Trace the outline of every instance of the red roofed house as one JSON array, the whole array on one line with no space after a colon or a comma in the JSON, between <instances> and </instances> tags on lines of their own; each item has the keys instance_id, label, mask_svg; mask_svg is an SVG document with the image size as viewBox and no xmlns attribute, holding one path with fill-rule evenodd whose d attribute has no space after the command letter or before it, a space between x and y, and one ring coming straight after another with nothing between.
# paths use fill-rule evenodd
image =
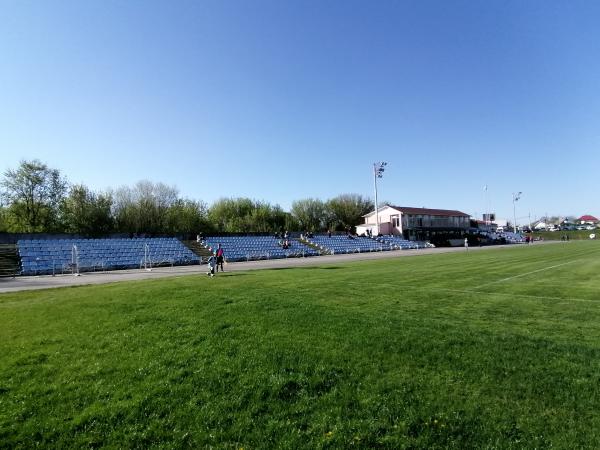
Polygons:
<instances>
[{"instance_id":1,"label":"red roofed house","mask_svg":"<svg viewBox=\"0 0 600 450\"><path fill-rule=\"evenodd\" d=\"M390 234L402 236L406 239L417 240L428 240L437 235L450 235L454 237L461 237L470 227L470 216L460 211L452 210L405 207L387 205L379 208L379 229L381 234ZM364 216L365 224L357 226L357 234L363 234L369 228L375 236L377 225L377 219L374 211Z\"/></svg>"},{"instance_id":2,"label":"red roofed house","mask_svg":"<svg viewBox=\"0 0 600 450\"><path fill-rule=\"evenodd\" d=\"M582 215L578 220L582 225L587 224L594 225L600 221L595 217L590 215Z\"/></svg>"}]
</instances>

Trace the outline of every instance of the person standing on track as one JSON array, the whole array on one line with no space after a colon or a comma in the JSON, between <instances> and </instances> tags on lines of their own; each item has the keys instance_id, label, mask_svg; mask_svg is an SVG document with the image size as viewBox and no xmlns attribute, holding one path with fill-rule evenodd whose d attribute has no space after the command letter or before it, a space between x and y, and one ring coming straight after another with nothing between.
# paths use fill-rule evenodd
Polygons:
<instances>
[{"instance_id":1,"label":"person standing on track","mask_svg":"<svg viewBox=\"0 0 600 450\"><path fill-rule=\"evenodd\" d=\"M219 270L219 264L221 268L221 272L224 272L223 263L224 265L224 251L221 246L221 244L218 244L218 247L216 251L216 259L217 257L216 264L216 270L217 274Z\"/></svg>"}]
</instances>

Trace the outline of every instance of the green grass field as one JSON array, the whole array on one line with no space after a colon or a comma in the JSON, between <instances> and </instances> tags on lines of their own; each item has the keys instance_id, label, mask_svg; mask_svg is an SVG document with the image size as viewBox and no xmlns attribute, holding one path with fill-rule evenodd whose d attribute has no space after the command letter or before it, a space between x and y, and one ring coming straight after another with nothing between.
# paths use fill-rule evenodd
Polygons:
<instances>
[{"instance_id":1,"label":"green grass field","mask_svg":"<svg viewBox=\"0 0 600 450\"><path fill-rule=\"evenodd\" d=\"M552 232L548 231L540 232L534 232L534 237L539 237L545 240L555 240L560 241L562 236L568 236L570 240L590 240L590 234L594 234L598 237L595 239L600 239L600 228L595 230L580 230L558 231Z\"/></svg>"},{"instance_id":2,"label":"green grass field","mask_svg":"<svg viewBox=\"0 0 600 450\"><path fill-rule=\"evenodd\" d=\"M0 295L0 448L64 447L89 448L290 448L600 448L600 242L570 242L319 266L309 268L227 273L211 279L198 276Z\"/></svg>"}]
</instances>

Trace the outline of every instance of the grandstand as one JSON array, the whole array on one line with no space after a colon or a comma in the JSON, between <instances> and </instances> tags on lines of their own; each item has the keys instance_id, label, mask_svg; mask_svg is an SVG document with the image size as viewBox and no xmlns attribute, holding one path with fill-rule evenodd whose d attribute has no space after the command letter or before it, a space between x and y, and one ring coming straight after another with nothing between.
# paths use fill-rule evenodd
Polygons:
<instances>
[{"instance_id":1,"label":"grandstand","mask_svg":"<svg viewBox=\"0 0 600 450\"><path fill-rule=\"evenodd\" d=\"M520 233L508 232L501 232L503 233L499 233L500 238L505 238L506 242L512 244L525 243L526 241L525 237L521 234Z\"/></svg>"},{"instance_id":2,"label":"grandstand","mask_svg":"<svg viewBox=\"0 0 600 450\"><path fill-rule=\"evenodd\" d=\"M283 248L280 240L272 236L210 236L198 245L195 241L184 243L175 238L51 239L35 239L19 240L16 247L17 251L12 259L12 268L6 270L6 275L16 274L29 275L54 274L168 266L198 264L221 244L225 252L226 260L231 262L298 257L318 256L322 254L343 254L426 248L434 246L427 242L407 240L400 236L380 236L376 238L340 235L316 235L305 241L289 239L289 248ZM526 241L522 235L507 232L493 235L498 239L502 238L508 243L521 243Z\"/></svg>"},{"instance_id":3,"label":"grandstand","mask_svg":"<svg viewBox=\"0 0 600 450\"><path fill-rule=\"evenodd\" d=\"M334 235L330 237L325 235L316 235L308 241L323 251L331 254L348 253L354 253L395 250L404 249L416 249L434 247L431 244L418 241L410 241L398 236L382 236L375 238L371 238L359 236L350 238L345 235Z\"/></svg>"},{"instance_id":4,"label":"grandstand","mask_svg":"<svg viewBox=\"0 0 600 450\"><path fill-rule=\"evenodd\" d=\"M392 250L392 248L388 243L380 242L374 239L363 237L354 237L350 238L345 235L332 235L331 237L324 235L316 235L307 241L326 252L333 254L346 253L355 253L381 251Z\"/></svg>"},{"instance_id":5,"label":"grandstand","mask_svg":"<svg viewBox=\"0 0 600 450\"><path fill-rule=\"evenodd\" d=\"M289 239L289 248L285 249L280 245L280 241L274 237L270 236L235 236L219 237L214 236L208 237L204 240L204 246L212 251L216 250L218 244L221 244L224 251L226 260L231 262L296 257L318 256L319 252L297 240Z\"/></svg>"},{"instance_id":6,"label":"grandstand","mask_svg":"<svg viewBox=\"0 0 600 450\"><path fill-rule=\"evenodd\" d=\"M488 241L488 243L498 243L519 244L526 243L526 238L522 234L518 233L511 232L505 231L501 232L497 232L479 231L475 230L476 234L481 237Z\"/></svg>"},{"instance_id":7,"label":"grandstand","mask_svg":"<svg viewBox=\"0 0 600 450\"><path fill-rule=\"evenodd\" d=\"M21 274L26 275L49 274L70 272L75 273L86 271L138 268L144 267L149 268L162 265L175 265L200 264L200 258L175 238L137 238L133 239L73 239L19 240L17 244L19 255L21 259Z\"/></svg>"},{"instance_id":8,"label":"grandstand","mask_svg":"<svg viewBox=\"0 0 600 450\"><path fill-rule=\"evenodd\" d=\"M393 249L399 249L403 250L412 249L417 249L435 247L434 245L426 242L418 241L413 241L407 240L399 236L380 236L376 240L389 246Z\"/></svg>"},{"instance_id":9,"label":"grandstand","mask_svg":"<svg viewBox=\"0 0 600 450\"><path fill-rule=\"evenodd\" d=\"M16 245L12 244L0 244L0 277L14 277L20 273L20 263L19 256L17 250Z\"/></svg>"}]
</instances>

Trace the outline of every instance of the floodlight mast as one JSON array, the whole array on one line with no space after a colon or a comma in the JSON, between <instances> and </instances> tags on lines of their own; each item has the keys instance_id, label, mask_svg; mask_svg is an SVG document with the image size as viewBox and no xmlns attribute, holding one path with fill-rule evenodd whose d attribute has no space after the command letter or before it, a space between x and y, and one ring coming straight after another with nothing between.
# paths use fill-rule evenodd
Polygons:
<instances>
[{"instance_id":1,"label":"floodlight mast","mask_svg":"<svg viewBox=\"0 0 600 450\"><path fill-rule=\"evenodd\" d=\"M379 236L380 232L380 226L378 208L378 202L377 179L382 178L387 162L377 162L373 164L375 199L375 204L376 226L376 236Z\"/></svg>"},{"instance_id":2,"label":"floodlight mast","mask_svg":"<svg viewBox=\"0 0 600 450\"><path fill-rule=\"evenodd\" d=\"M491 222L490 217L489 205L488 194L488 186L489 185L485 184L483 189L485 193L485 220L484 220L486 227L489 226L490 222Z\"/></svg>"},{"instance_id":3,"label":"floodlight mast","mask_svg":"<svg viewBox=\"0 0 600 450\"><path fill-rule=\"evenodd\" d=\"M519 200L522 193L520 190L519 192L515 194L515 193L512 194L513 198L513 220L514 218L513 229L514 233L516 234L516 213L515 202Z\"/></svg>"}]
</instances>

